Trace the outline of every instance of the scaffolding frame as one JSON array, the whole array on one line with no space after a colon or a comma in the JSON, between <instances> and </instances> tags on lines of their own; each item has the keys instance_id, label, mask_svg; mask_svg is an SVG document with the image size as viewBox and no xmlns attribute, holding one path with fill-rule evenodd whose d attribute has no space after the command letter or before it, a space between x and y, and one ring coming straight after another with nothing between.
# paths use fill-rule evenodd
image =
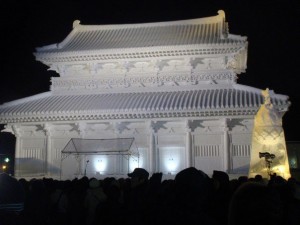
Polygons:
<instances>
[{"instance_id":1,"label":"scaffolding frame","mask_svg":"<svg viewBox=\"0 0 300 225\"><path fill-rule=\"evenodd\" d=\"M77 170L80 171L80 163L82 155L117 155L121 156L127 160L127 171L129 174L129 163L131 157L136 157L139 166L139 159L140 155L137 147L135 144L133 136L132 138L122 138L100 139L91 139L75 138L71 138L61 152L60 173L60 181L62 177L62 165L64 160L70 156L74 155L77 162ZM83 148L82 142L88 142L93 143L91 142L100 142L94 146L90 146L86 148ZM86 169L87 163L84 171L84 175L86 175ZM112 143L114 145L108 145Z\"/></svg>"}]
</instances>

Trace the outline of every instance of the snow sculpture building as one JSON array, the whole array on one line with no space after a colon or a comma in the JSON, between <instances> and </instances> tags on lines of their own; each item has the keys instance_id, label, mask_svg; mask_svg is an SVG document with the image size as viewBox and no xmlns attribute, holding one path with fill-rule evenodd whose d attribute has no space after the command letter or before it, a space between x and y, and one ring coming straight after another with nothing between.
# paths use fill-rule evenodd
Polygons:
<instances>
[{"instance_id":1,"label":"snow sculpture building","mask_svg":"<svg viewBox=\"0 0 300 225\"><path fill-rule=\"evenodd\" d=\"M52 77L51 91L4 104L0 108L0 124L6 124L5 131L13 133L16 137L16 161L15 172L16 176L36 175L40 174L54 177L60 175L67 178L84 173L89 176L97 174L125 174L137 166L146 168L150 173L158 171L168 174L174 174L187 167L194 166L209 174L214 170L222 170L231 173L248 173L250 158L251 138L254 116L264 100L260 89L237 84L237 75L245 72L247 59L247 42L246 37L230 34L225 19L225 13L220 10L216 16L204 18L178 21L140 24L110 25L81 25L79 21L74 22L72 32L60 43L37 48L35 53L36 59L58 73L61 77ZM105 154L99 149L93 149L97 140L114 140L112 144L123 138L134 138L130 149L117 144L119 149L111 149L115 154ZM271 92L271 102L282 114L288 110L289 104L288 97ZM79 144L73 154L65 155L64 149L73 139L80 140L87 144ZM130 156L137 152L138 159Z\"/></svg>"}]
</instances>

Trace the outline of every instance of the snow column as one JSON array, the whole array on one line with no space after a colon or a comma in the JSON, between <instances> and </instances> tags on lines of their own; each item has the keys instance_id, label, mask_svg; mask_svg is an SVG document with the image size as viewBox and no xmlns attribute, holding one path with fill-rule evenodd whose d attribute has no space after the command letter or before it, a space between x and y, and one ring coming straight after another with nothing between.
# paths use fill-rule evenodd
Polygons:
<instances>
[{"instance_id":1,"label":"snow column","mask_svg":"<svg viewBox=\"0 0 300 225\"><path fill-rule=\"evenodd\" d=\"M228 133L229 129L227 124L227 120L225 118L224 122L223 133L223 138L224 154L224 171L228 173L230 172L230 163L229 156L230 158L229 149L229 140Z\"/></svg>"},{"instance_id":2,"label":"snow column","mask_svg":"<svg viewBox=\"0 0 300 225\"><path fill-rule=\"evenodd\" d=\"M52 161L51 154L51 125L47 124L45 124L44 127L46 137L46 141L45 160L45 174L50 175L51 175L51 159Z\"/></svg>"},{"instance_id":3,"label":"snow column","mask_svg":"<svg viewBox=\"0 0 300 225\"><path fill-rule=\"evenodd\" d=\"M192 166L192 162L191 158L192 156L192 152L191 135L191 130L187 122L186 133L186 166L187 168Z\"/></svg>"},{"instance_id":4,"label":"snow column","mask_svg":"<svg viewBox=\"0 0 300 225\"><path fill-rule=\"evenodd\" d=\"M21 136L19 131L16 125L13 125L12 128L14 134L16 138L15 153L15 164L14 168L15 172L15 176L17 177L21 176L20 169L20 159L21 143Z\"/></svg>"}]
</instances>

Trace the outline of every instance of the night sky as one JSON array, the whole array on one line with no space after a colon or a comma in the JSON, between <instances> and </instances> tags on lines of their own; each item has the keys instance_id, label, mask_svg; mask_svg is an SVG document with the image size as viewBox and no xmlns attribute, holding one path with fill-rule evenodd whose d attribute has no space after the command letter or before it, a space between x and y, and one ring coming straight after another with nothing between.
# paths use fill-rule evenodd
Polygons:
<instances>
[{"instance_id":1,"label":"night sky","mask_svg":"<svg viewBox=\"0 0 300 225\"><path fill-rule=\"evenodd\" d=\"M71 32L73 20L79 19L82 24L111 24L134 23L155 22L198 18L216 15L219 9L224 9L230 33L248 37L249 46L248 51L248 67L246 73L239 75L238 83L263 89L268 88L273 90L277 93L288 95L292 104L289 111L284 115L283 122L287 141L300 141L300 133L297 128L300 124L300 75L299 71L300 13L300 0L264 0L260 1L248 0L209 0L205 1L197 0L173 0L149 1L135 0L81 1L77 0L69 1L26 1L8 0L0 4L1 29L0 104L17 99L48 91L50 84L50 77L59 75L52 71L47 71L47 67L41 63L36 61L33 55L34 48L60 42ZM4 151L11 151L12 146L6 134L0 134L0 153Z\"/></svg>"}]
</instances>

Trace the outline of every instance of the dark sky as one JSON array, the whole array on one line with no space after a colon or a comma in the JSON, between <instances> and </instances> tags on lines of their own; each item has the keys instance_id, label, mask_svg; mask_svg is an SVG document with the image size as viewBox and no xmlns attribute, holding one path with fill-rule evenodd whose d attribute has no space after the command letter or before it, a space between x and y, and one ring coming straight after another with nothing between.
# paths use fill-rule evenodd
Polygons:
<instances>
[{"instance_id":1,"label":"dark sky","mask_svg":"<svg viewBox=\"0 0 300 225\"><path fill-rule=\"evenodd\" d=\"M47 67L35 60L33 53L37 47L60 42L68 35L72 28L73 20L80 19L82 24L111 24L152 22L176 20L197 18L216 15L218 10L222 9L225 11L230 33L247 36L249 43L247 72L239 76L238 83L264 89L268 87L277 93L289 95L292 105L284 117L283 121L287 141L300 141L300 133L297 128L300 124L300 80L299 75L300 9L299 0L263 0L259 1L249 0L209 0L205 1L197 0L154 0L150 1L134 0L82 1L76 0L70 1L28 1L6 0L1 2L0 8L1 26L0 104L13 100L44 92L49 90L51 76L58 76L55 72L47 71ZM3 143L3 135L0 135L0 148Z\"/></svg>"}]
</instances>

